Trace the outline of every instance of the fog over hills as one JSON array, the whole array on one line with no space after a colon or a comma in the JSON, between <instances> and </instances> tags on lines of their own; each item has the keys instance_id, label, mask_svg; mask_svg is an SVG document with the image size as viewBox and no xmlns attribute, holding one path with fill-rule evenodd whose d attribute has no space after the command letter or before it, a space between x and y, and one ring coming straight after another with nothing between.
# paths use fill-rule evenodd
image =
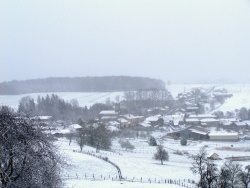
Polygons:
<instances>
[{"instance_id":1,"label":"fog over hills","mask_svg":"<svg viewBox=\"0 0 250 188\"><path fill-rule=\"evenodd\" d=\"M0 83L0 94L5 95L11 95L31 93L52 92L102 92L125 91L132 91L142 89L165 89L165 84L163 81L155 79L143 77L116 76L107 76L103 77L71 77L73 78L67 77L58 77L41 79L37 79L21 81L16 81L6 82Z\"/></svg>"}]
</instances>

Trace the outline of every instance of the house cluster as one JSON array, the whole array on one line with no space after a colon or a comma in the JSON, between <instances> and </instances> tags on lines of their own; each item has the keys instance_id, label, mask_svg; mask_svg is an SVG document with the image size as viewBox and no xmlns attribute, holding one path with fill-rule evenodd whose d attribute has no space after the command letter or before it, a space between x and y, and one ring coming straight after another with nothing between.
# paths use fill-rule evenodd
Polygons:
<instances>
[{"instance_id":1,"label":"house cluster","mask_svg":"<svg viewBox=\"0 0 250 188\"><path fill-rule=\"evenodd\" d=\"M120 115L120 113L119 112L115 110L110 110L112 111L101 111L99 114L98 119L98 123L100 123L103 125L108 126L115 127L118 129L126 128L130 126L138 125L140 123L144 121L144 116L135 116L131 114Z\"/></svg>"},{"instance_id":2,"label":"house cluster","mask_svg":"<svg viewBox=\"0 0 250 188\"><path fill-rule=\"evenodd\" d=\"M239 139L239 133L235 132L231 132L221 131L218 132L208 129L198 126L189 126L182 129L177 130L170 133L168 134L176 138L184 138L198 140L203 140L220 141L238 141Z\"/></svg>"},{"instance_id":3,"label":"house cluster","mask_svg":"<svg viewBox=\"0 0 250 188\"><path fill-rule=\"evenodd\" d=\"M184 138L199 140L224 141L238 141L243 131L239 131L243 129L245 133L250 131L249 130L250 126L250 121L242 121L232 118L234 119L218 119L215 115L207 114L200 114L196 115L187 115L186 114L182 121L180 118L178 123L176 122L171 125L171 130L169 134L175 138L186 137Z\"/></svg>"}]
</instances>

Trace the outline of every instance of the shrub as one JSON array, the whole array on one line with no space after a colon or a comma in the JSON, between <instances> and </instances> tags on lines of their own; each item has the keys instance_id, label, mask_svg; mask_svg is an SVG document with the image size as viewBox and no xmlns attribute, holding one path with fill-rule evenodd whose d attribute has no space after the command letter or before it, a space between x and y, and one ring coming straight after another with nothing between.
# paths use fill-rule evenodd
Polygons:
<instances>
[{"instance_id":1,"label":"shrub","mask_svg":"<svg viewBox=\"0 0 250 188\"><path fill-rule=\"evenodd\" d=\"M156 140L152 135L149 139L149 145L152 146L157 146L157 144Z\"/></svg>"},{"instance_id":2,"label":"shrub","mask_svg":"<svg viewBox=\"0 0 250 188\"><path fill-rule=\"evenodd\" d=\"M187 145L187 139L186 138L182 138L180 142L182 146L183 144L183 146Z\"/></svg>"},{"instance_id":3,"label":"shrub","mask_svg":"<svg viewBox=\"0 0 250 188\"><path fill-rule=\"evenodd\" d=\"M134 145L131 144L128 140L124 141L120 140L119 142L122 148L133 150L135 148Z\"/></svg>"}]
</instances>

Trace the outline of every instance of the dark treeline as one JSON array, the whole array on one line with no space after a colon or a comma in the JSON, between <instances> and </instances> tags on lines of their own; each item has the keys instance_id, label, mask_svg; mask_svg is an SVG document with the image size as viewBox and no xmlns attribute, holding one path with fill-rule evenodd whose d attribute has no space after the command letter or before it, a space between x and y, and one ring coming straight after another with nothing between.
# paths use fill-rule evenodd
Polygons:
<instances>
[{"instance_id":1,"label":"dark treeline","mask_svg":"<svg viewBox=\"0 0 250 188\"><path fill-rule=\"evenodd\" d=\"M57 96L58 95L53 94L51 96L47 95L46 97L42 97L38 96L36 103L35 103L34 99L28 96L24 97L20 100L18 108L18 112L21 113L26 116L37 116L35 115L42 116L52 116L56 120L69 120L73 121L82 116L84 112L85 108L83 108L79 107L77 100L74 99L69 102L67 102Z\"/></svg>"},{"instance_id":2,"label":"dark treeline","mask_svg":"<svg viewBox=\"0 0 250 188\"><path fill-rule=\"evenodd\" d=\"M117 76L107 76L103 77L77 77L71 78L69 77L53 78L37 79L21 81L13 81L0 83L0 95L11 95L31 93L50 92L98 92L121 91L135 91L141 89L149 89L153 88L160 89L165 89L165 83L160 80L142 77Z\"/></svg>"},{"instance_id":3,"label":"dark treeline","mask_svg":"<svg viewBox=\"0 0 250 188\"><path fill-rule=\"evenodd\" d=\"M104 104L98 104L100 103L95 104L89 108L85 107L80 107L77 100L73 99L69 102L65 101L54 94L50 95L52 96L48 95L46 97L42 97L38 96L37 100L35 103L34 99L28 96L22 98L19 103L18 110L19 113L25 116L31 117L34 116L52 116L54 120L68 120L72 122L79 123L80 119L82 121L88 121L93 119L97 117L100 111L105 110L111 110L112 106Z\"/></svg>"},{"instance_id":4,"label":"dark treeline","mask_svg":"<svg viewBox=\"0 0 250 188\"><path fill-rule=\"evenodd\" d=\"M150 89L146 90L142 90L125 92L124 95L125 100L122 103L123 106L125 106L128 112L134 114L141 115L145 115L147 109L157 107L163 107L167 106L169 107L173 105L173 98L171 94L168 90L164 89Z\"/></svg>"}]
</instances>

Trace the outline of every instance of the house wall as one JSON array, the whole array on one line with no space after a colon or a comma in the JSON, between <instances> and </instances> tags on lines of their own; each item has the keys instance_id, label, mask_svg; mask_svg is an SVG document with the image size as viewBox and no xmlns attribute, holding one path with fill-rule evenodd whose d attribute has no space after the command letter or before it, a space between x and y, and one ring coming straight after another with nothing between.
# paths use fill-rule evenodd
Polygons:
<instances>
[{"instance_id":1,"label":"house wall","mask_svg":"<svg viewBox=\"0 0 250 188\"><path fill-rule=\"evenodd\" d=\"M239 139L239 137L238 136L230 135L212 135L210 136L209 134L209 139L213 141L238 141Z\"/></svg>"}]
</instances>

